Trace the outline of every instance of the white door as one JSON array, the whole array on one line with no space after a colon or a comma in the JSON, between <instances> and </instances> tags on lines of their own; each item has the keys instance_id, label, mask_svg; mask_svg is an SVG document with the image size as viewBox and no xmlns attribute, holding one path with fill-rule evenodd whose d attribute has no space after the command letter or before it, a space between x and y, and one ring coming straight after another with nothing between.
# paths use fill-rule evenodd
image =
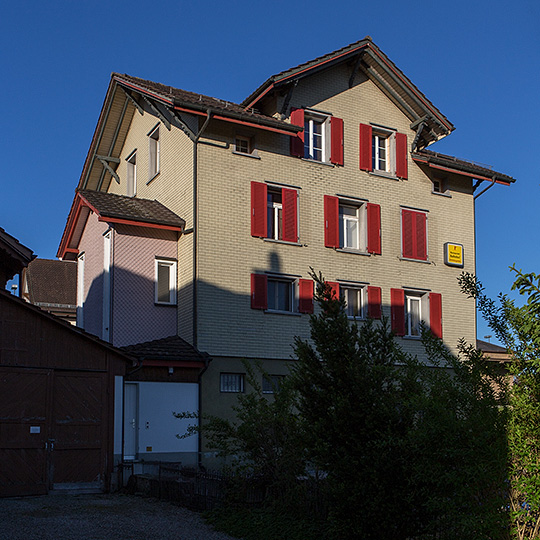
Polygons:
<instances>
[{"instance_id":1,"label":"white door","mask_svg":"<svg viewBox=\"0 0 540 540\"><path fill-rule=\"evenodd\" d=\"M139 422L138 417L138 385L127 383L124 386L124 450L123 455L125 460L133 460L137 458L138 440L138 426Z\"/></svg>"}]
</instances>

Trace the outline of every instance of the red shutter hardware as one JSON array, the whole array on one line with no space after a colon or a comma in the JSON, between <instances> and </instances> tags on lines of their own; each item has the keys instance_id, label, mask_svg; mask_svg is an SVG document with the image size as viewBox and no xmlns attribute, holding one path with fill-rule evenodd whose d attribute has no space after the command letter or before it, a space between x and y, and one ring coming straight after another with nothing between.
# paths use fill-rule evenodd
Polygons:
<instances>
[{"instance_id":1,"label":"red shutter hardware","mask_svg":"<svg viewBox=\"0 0 540 540\"><path fill-rule=\"evenodd\" d=\"M290 136L290 152L292 156L300 157L304 157L304 133L303 131L294 136ZM291 124L295 125L300 126L304 129L304 109L293 109L290 116Z\"/></svg>"},{"instance_id":2,"label":"red shutter hardware","mask_svg":"<svg viewBox=\"0 0 540 540\"><path fill-rule=\"evenodd\" d=\"M263 183L251 181L251 235L257 237L267 237L267 185Z\"/></svg>"},{"instance_id":3,"label":"red shutter hardware","mask_svg":"<svg viewBox=\"0 0 540 540\"><path fill-rule=\"evenodd\" d=\"M373 170L372 155L372 126L364 124L360 124L359 139L359 166L360 170L371 171Z\"/></svg>"},{"instance_id":4,"label":"red shutter hardware","mask_svg":"<svg viewBox=\"0 0 540 540\"><path fill-rule=\"evenodd\" d=\"M299 307L298 309L300 313L313 313L314 309L313 300L313 294L314 284L313 280L305 279L299 279Z\"/></svg>"},{"instance_id":5,"label":"red shutter hardware","mask_svg":"<svg viewBox=\"0 0 540 540\"><path fill-rule=\"evenodd\" d=\"M343 124L343 120L335 117L330 117L331 133L331 163L338 165L344 165L344 152L343 141L344 135Z\"/></svg>"},{"instance_id":6,"label":"red shutter hardware","mask_svg":"<svg viewBox=\"0 0 540 540\"><path fill-rule=\"evenodd\" d=\"M408 172L407 159L408 155L407 140L407 135L403 133L396 133L395 139L396 145L396 176L403 179L408 179Z\"/></svg>"},{"instance_id":7,"label":"red shutter hardware","mask_svg":"<svg viewBox=\"0 0 540 540\"><path fill-rule=\"evenodd\" d=\"M251 274L251 309L259 309L263 310L267 309L267 276L263 274Z\"/></svg>"},{"instance_id":8,"label":"red shutter hardware","mask_svg":"<svg viewBox=\"0 0 540 540\"><path fill-rule=\"evenodd\" d=\"M381 255L381 210L380 205L369 203L367 205L367 249L369 253Z\"/></svg>"},{"instance_id":9,"label":"red shutter hardware","mask_svg":"<svg viewBox=\"0 0 540 540\"><path fill-rule=\"evenodd\" d=\"M282 237L283 241L298 242L297 221L297 190L284 188L282 190L283 233Z\"/></svg>"},{"instance_id":10,"label":"red shutter hardware","mask_svg":"<svg viewBox=\"0 0 540 540\"><path fill-rule=\"evenodd\" d=\"M405 293L403 289L391 289L391 325L392 329L397 336L405 336Z\"/></svg>"},{"instance_id":11,"label":"red shutter hardware","mask_svg":"<svg viewBox=\"0 0 540 540\"><path fill-rule=\"evenodd\" d=\"M367 290L368 302L368 316L374 319L380 319L382 314L381 305L382 295L380 287L368 286Z\"/></svg>"},{"instance_id":12,"label":"red shutter hardware","mask_svg":"<svg viewBox=\"0 0 540 540\"><path fill-rule=\"evenodd\" d=\"M429 296L430 322L430 328L433 334L437 337L442 339L442 295L438 293L430 293Z\"/></svg>"},{"instance_id":13,"label":"red shutter hardware","mask_svg":"<svg viewBox=\"0 0 540 540\"><path fill-rule=\"evenodd\" d=\"M337 197L325 195L324 198L324 217L325 227L324 231L325 237L325 247L339 248L339 201Z\"/></svg>"}]
</instances>

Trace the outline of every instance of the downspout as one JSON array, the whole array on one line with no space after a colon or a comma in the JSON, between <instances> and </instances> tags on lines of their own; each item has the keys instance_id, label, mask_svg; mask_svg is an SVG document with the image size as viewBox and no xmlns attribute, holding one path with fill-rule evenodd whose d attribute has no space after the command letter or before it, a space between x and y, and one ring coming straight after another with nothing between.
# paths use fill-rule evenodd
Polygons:
<instances>
[{"instance_id":1,"label":"downspout","mask_svg":"<svg viewBox=\"0 0 540 540\"><path fill-rule=\"evenodd\" d=\"M475 200L483 194L493 187L496 181L495 177L491 180L491 184L490 184L478 194L473 197L474 199Z\"/></svg>"},{"instance_id":2,"label":"downspout","mask_svg":"<svg viewBox=\"0 0 540 540\"><path fill-rule=\"evenodd\" d=\"M212 116L212 112L209 108L207 111L207 117L203 125L193 140L194 145L193 158L193 226L194 230L193 245L193 330L193 346L197 349L198 337L198 319L197 310L198 306L197 299L198 286L197 288L198 272L198 259L197 255L198 241L198 143Z\"/></svg>"}]
</instances>

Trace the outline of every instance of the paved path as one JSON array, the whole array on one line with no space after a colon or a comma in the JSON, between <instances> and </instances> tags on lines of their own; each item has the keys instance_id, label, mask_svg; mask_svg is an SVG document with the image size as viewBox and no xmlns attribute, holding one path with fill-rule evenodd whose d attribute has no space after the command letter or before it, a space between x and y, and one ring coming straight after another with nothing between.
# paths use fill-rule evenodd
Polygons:
<instances>
[{"instance_id":1,"label":"paved path","mask_svg":"<svg viewBox=\"0 0 540 540\"><path fill-rule=\"evenodd\" d=\"M229 536L215 531L203 521L198 514L164 501L136 496L117 494L101 494L97 495L51 495L39 497L31 497L0 499L0 540L235 540Z\"/></svg>"}]
</instances>

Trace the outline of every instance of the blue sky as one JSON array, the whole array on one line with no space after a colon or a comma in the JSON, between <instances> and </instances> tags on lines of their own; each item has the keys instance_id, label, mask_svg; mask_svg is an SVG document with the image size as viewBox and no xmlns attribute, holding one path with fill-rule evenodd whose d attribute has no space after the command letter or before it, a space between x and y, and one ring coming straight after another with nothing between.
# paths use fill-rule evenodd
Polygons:
<instances>
[{"instance_id":1,"label":"blue sky","mask_svg":"<svg viewBox=\"0 0 540 540\"><path fill-rule=\"evenodd\" d=\"M526 271L540 271L537 235L540 194L540 30L540 3L535 0L484 0L363 2L358 0L249 2L201 0L195 1L48 1L0 2L0 114L3 124L0 152L0 226L43 258L54 258L112 71L126 73L238 103L273 74L336 49L368 35L456 126L454 133L430 149L487 164L518 179L512 187L496 186L477 200L477 273L491 295L508 290L513 280L508 268L514 262ZM479 322L478 337L491 333Z\"/></svg>"}]
</instances>

